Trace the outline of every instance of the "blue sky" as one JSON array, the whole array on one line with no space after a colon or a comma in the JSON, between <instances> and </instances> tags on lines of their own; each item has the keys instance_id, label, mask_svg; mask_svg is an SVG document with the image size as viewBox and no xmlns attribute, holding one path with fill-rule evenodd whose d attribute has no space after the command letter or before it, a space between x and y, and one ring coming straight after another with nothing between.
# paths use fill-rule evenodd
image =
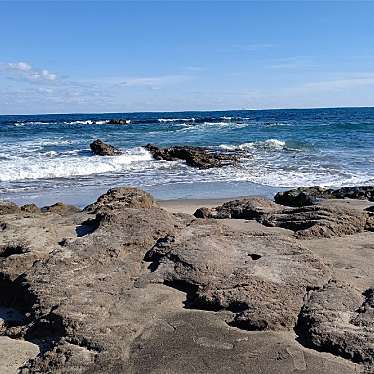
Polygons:
<instances>
[{"instance_id":1,"label":"blue sky","mask_svg":"<svg viewBox=\"0 0 374 374\"><path fill-rule=\"evenodd\" d=\"M227 2L221 1L117 2L101 1L66 2L56 1L32 2L0 1L0 114L202 110L354 106L374 106L374 2L317 1L259 1Z\"/></svg>"}]
</instances>

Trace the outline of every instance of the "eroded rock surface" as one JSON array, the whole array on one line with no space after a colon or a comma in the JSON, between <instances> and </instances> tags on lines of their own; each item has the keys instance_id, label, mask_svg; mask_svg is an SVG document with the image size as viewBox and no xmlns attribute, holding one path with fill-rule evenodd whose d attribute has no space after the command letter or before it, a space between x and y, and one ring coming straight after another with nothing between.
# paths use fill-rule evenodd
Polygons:
<instances>
[{"instance_id":1,"label":"eroded rock surface","mask_svg":"<svg viewBox=\"0 0 374 374\"><path fill-rule=\"evenodd\" d=\"M298 240L258 224L255 230L245 220L239 225L229 225L226 220L199 219L187 214L172 214L160 208L151 195L135 188L117 188L109 191L83 211L63 209L58 205L44 213L38 209L23 210L18 207L0 216L0 334L14 342L31 342L39 347L41 354L28 353L29 360L22 366L21 373L170 373L250 373L256 370L267 374L300 371L312 374L355 373L357 367L353 363L306 348L295 341L293 328L300 325L300 316L307 313L313 295L326 288L334 274L332 268L324 263ZM263 199L247 199L243 207L237 201L223 206L222 217L263 219L284 208ZM352 320L357 325L369 329L372 322L372 289L363 294L369 287L356 295L360 312L352 312ZM332 353L367 364L371 354L363 342L352 348L347 344L347 355L336 351ZM310 332L305 334L305 346L317 347ZM364 358L360 361L350 354L354 351ZM325 344L317 348L331 352ZM349 312L352 306L348 302L344 304ZM330 325L326 325L326 335L330 330Z\"/></svg>"},{"instance_id":2,"label":"eroded rock surface","mask_svg":"<svg viewBox=\"0 0 374 374\"><path fill-rule=\"evenodd\" d=\"M360 199L374 201L374 186L343 187L338 189L328 189L316 186L314 187L303 187L283 192L277 193L274 198L276 203L289 206L295 206L297 207L315 204L320 199L342 199L346 198L355 199Z\"/></svg>"},{"instance_id":3,"label":"eroded rock surface","mask_svg":"<svg viewBox=\"0 0 374 374\"><path fill-rule=\"evenodd\" d=\"M90 144L90 147L92 151L95 155L104 156L114 156L121 155L123 152L109 144L105 143L102 140L98 139L96 140Z\"/></svg>"},{"instance_id":4,"label":"eroded rock surface","mask_svg":"<svg viewBox=\"0 0 374 374\"><path fill-rule=\"evenodd\" d=\"M145 147L152 155L157 160L164 160L169 161L184 160L188 166L204 169L219 167L236 164L239 160L238 156L221 152L216 152L207 148L186 146L176 146L165 148L161 148L151 144L147 144Z\"/></svg>"},{"instance_id":5,"label":"eroded rock surface","mask_svg":"<svg viewBox=\"0 0 374 374\"><path fill-rule=\"evenodd\" d=\"M84 210L88 212L97 212L100 210L115 210L123 208L148 208L157 207L158 205L152 196L148 193L136 188L128 187L119 187L117 188L113 188L104 194L99 197L96 202L87 206Z\"/></svg>"},{"instance_id":6,"label":"eroded rock surface","mask_svg":"<svg viewBox=\"0 0 374 374\"><path fill-rule=\"evenodd\" d=\"M321 289L311 292L304 306L301 311L297 327L297 332L302 340L314 347L320 350L327 351L350 359L354 361L366 364L374 369L374 288L368 289L361 293L346 284L330 282Z\"/></svg>"},{"instance_id":7,"label":"eroded rock surface","mask_svg":"<svg viewBox=\"0 0 374 374\"><path fill-rule=\"evenodd\" d=\"M321 286L328 281L330 274L329 269L307 250L292 240L278 235L264 235L256 236L241 232L236 232L214 222L204 223L200 221L183 230L178 237L166 237L158 241L152 250L147 253L146 259L154 262L156 272L167 284L187 290L189 307L213 310L227 309L233 313L230 324L249 330L266 330L291 329L295 323L307 289Z\"/></svg>"},{"instance_id":8,"label":"eroded rock surface","mask_svg":"<svg viewBox=\"0 0 374 374\"><path fill-rule=\"evenodd\" d=\"M194 214L196 218L239 219L255 220L266 226L273 227L279 227L294 231L297 237L302 238L325 237L330 237L346 235L362 232L365 230L373 230L373 218L371 213L362 210L336 204L329 204L325 202L319 205L312 205L296 208L279 205L265 198L247 198L228 202L215 208L200 208Z\"/></svg>"}]
</instances>

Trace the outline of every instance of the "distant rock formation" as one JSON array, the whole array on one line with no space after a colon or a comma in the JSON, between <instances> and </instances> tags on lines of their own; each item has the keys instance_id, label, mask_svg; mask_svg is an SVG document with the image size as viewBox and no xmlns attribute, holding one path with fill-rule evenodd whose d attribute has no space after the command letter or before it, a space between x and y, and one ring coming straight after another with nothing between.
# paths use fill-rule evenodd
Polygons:
<instances>
[{"instance_id":1,"label":"distant rock formation","mask_svg":"<svg viewBox=\"0 0 374 374\"><path fill-rule=\"evenodd\" d=\"M113 119L109 120L108 124L113 125L126 125L130 123L130 120L124 119Z\"/></svg>"},{"instance_id":2,"label":"distant rock formation","mask_svg":"<svg viewBox=\"0 0 374 374\"><path fill-rule=\"evenodd\" d=\"M235 155L229 154L222 152L216 152L206 148L187 146L175 146L163 148L151 144L147 144L145 147L152 155L157 160L164 160L169 161L184 160L188 166L204 169L219 167L236 164L240 159Z\"/></svg>"},{"instance_id":3,"label":"distant rock formation","mask_svg":"<svg viewBox=\"0 0 374 374\"><path fill-rule=\"evenodd\" d=\"M123 154L123 152L109 144L105 143L102 140L98 139L96 140L90 144L90 147L92 151L95 155L104 156L115 156Z\"/></svg>"}]
</instances>

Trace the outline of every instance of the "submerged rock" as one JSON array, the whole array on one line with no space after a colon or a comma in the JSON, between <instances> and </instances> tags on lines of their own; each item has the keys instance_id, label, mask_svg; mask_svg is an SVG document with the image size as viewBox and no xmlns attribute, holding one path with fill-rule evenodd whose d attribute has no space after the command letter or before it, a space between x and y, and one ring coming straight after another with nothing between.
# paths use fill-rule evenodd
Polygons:
<instances>
[{"instance_id":1,"label":"submerged rock","mask_svg":"<svg viewBox=\"0 0 374 374\"><path fill-rule=\"evenodd\" d=\"M123 154L123 152L109 144L105 143L99 139L96 140L90 144L90 147L92 151L95 155L106 156L115 156Z\"/></svg>"},{"instance_id":2,"label":"submerged rock","mask_svg":"<svg viewBox=\"0 0 374 374\"><path fill-rule=\"evenodd\" d=\"M239 160L238 156L221 152L216 152L206 148L186 146L176 146L164 148L161 148L151 144L147 144L145 147L152 155L157 160L164 160L169 161L184 160L188 166L196 167L201 169L205 169L236 164Z\"/></svg>"},{"instance_id":3,"label":"submerged rock","mask_svg":"<svg viewBox=\"0 0 374 374\"><path fill-rule=\"evenodd\" d=\"M366 199L370 201L374 201L374 186L343 187L338 189L328 189L316 186L317 187L303 187L283 192L280 192L275 195L274 199L276 203L284 205L297 207L315 204L319 199L342 199L346 198L357 199Z\"/></svg>"},{"instance_id":4,"label":"submerged rock","mask_svg":"<svg viewBox=\"0 0 374 374\"><path fill-rule=\"evenodd\" d=\"M130 120L124 119L113 119L109 120L108 124L115 125L126 125L130 123Z\"/></svg>"}]
</instances>

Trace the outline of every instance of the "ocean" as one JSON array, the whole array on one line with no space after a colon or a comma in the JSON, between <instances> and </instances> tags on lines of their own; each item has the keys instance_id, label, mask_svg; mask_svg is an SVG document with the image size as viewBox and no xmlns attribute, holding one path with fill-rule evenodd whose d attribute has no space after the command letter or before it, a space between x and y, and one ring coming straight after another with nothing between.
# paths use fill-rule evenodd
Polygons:
<instances>
[{"instance_id":1,"label":"ocean","mask_svg":"<svg viewBox=\"0 0 374 374\"><path fill-rule=\"evenodd\" d=\"M318 185L335 187L374 184L374 108L342 108L337 109L267 110L203 112L87 114L0 116L0 199L8 199L19 203L32 202L43 205L61 201L83 206L95 200L98 195L115 186L136 186L150 192L160 199L197 198L218 198L248 195L260 195L271 197L278 191L293 187ZM201 170L186 166L184 162L155 161L143 147L147 142L162 146L177 145L193 145L240 152L243 161L237 166ZM98 138L126 151L122 156L108 157L93 156L89 148L89 143ZM128 119L127 125L109 125L109 119Z\"/></svg>"}]
</instances>

